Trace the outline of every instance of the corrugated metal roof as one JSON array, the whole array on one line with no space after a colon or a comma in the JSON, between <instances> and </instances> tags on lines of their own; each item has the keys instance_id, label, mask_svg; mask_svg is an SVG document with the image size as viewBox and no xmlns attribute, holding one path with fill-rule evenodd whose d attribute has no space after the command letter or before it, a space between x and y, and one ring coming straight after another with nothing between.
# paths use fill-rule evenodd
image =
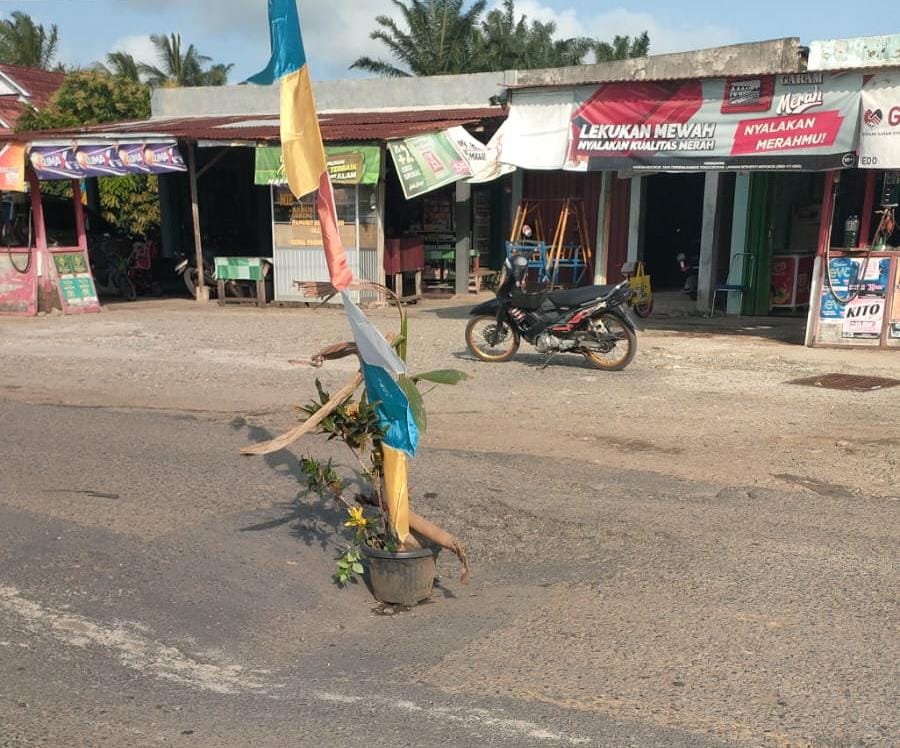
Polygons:
<instances>
[{"instance_id":1,"label":"corrugated metal roof","mask_svg":"<svg viewBox=\"0 0 900 748\"><path fill-rule=\"evenodd\" d=\"M254 116L218 116L144 120L19 134L16 138L26 141L93 137L100 138L107 137L138 136L225 142L236 141L270 142L279 140L279 115ZM324 113L319 117L323 140L327 142L346 141L382 141L445 129L453 126L478 123L487 120L503 120L508 113L501 107L402 111Z\"/></svg>"}]
</instances>

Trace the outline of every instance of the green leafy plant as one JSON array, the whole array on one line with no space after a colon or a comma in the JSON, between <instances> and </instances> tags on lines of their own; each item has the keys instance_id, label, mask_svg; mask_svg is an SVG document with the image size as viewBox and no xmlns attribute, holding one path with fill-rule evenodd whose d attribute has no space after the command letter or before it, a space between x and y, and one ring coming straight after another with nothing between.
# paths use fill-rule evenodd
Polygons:
<instances>
[{"instance_id":1,"label":"green leafy plant","mask_svg":"<svg viewBox=\"0 0 900 748\"><path fill-rule=\"evenodd\" d=\"M384 434L374 403L369 403L364 393L359 399L350 398L333 409L317 426L318 433L343 443L351 453L357 466L356 474L362 489L349 499L346 495L351 482L341 478L331 460L323 461L307 455L301 462L301 471L308 490L324 498L333 499L346 510L348 516L343 526L354 533L350 543L338 556L334 578L339 585L343 586L355 581L364 571L360 546L364 545L393 552L401 546L391 527L384 500L382 483L384 475L382 444ZM427 423L424 401L416 383L455 384L467 379L467 374L454 370L444 370L400 378L400 385L408 399L419 430L424 433ZM302 417L308 418L316 415L333 400L330 394L316 379L317 399L298 409ZM402 340L396 337L393 344L400 345Z\"/></svg>"}]
</instances>

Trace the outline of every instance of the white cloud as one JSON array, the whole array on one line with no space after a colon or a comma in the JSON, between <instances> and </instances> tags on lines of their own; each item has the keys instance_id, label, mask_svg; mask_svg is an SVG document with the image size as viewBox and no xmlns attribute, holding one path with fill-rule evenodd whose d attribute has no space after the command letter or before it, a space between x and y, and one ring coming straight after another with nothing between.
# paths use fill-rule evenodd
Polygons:
<instances>
[{"instance_id":1,"label":"white cloud","mask_svg":"<svg viewBox=\"0 0 900 748\"><path fill-rule=\"evenodd\" d=\"M116 41L112 46L111 51L125 52L133 56L136 61L154 65L158 64L156 47L152 42L149 35L136 35L122 38Z\"/></svg>"},{"instance_id":2,"label":"white cloud","mask_svg":"<svg viewBox=\"0 0 900 748\"><path fill-rule=\"evenodd\" d=\"M677 25L660 20L650 13L636 12L621 7L598 13L578 11L572 7L555 10L535 0L516 0L517 13L525 13L530 19L555 22L560 37L589 36L610 42L617 35L637 36L646 30L650 35L651 54L658 54L693 50L735 43L738 39L738 31L723 26L687 24Z\"/></svg>"},{"instance_id":3,"label":"white cloud","mask_svg":"<svg viewBox=\"0 0 900 748\"><path fill-rule=\"evenodd\" d=\"M369 33L376 28L375 17L379 15L395 15L397 8L388 0L366 0L365 4L357 0L303 0L299 3L305 43L309 57L314 62L312 71L315 78L347 77L355 74L348 69L354 60L363 55L386 57L384 45L369 39ZM258 50L259 69L264 65L268 51L267 0L219 0L213 6L206 0L125 0L126 4L141 11L153 11L163 18L160 9L177 9L187 17L197 31L210 38L227 35L240 42L240 56L247 58L250 50ZM185 39L196 40L201 52L209 54L209 43L201 42L195 33L181 32ZM241 70L234 72L252 74L255 70Z\"/></svg>"}]
</instances>

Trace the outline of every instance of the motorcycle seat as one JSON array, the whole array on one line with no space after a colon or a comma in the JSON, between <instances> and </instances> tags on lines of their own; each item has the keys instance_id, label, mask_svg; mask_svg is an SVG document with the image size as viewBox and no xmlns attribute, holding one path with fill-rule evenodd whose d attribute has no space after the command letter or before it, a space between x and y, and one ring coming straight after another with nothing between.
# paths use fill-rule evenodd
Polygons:
<instances>
[{"instance_id":1,"label":"motorcycle seat","mask_svg":"<svg viewBox=\"0 0 900 748\"><path fill-rule=\"evenodd\" d=\"M578 288L554 291L549 294L549 298L557 307L575 307L589 302L595 299L599 299L607 296L615 287L614 285L597 285Z\"/></svg>"}]
</instances>

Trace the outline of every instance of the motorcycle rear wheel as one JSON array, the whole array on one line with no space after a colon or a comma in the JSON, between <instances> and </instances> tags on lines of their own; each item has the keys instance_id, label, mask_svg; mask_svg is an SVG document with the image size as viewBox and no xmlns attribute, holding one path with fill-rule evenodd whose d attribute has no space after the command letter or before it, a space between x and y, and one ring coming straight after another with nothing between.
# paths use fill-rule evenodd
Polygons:
<instances>
[{"instance_id":1,"label":"motorcycle rear wheel","mask_svg":"<svg viewBox=\"0 0 900 748\"><path fill-rule=\"evenodd\" d=\"M518 350L520 343L520 338L517 330L507 323L498 323L496 317L491 315L480 315L472 318L467 325L465 335L468 348L479 359L489 362L502 362L511 358Z\"/></svg>"},{"instance_id":2,"label":"motorcycle rear wheel","mask_svg":"<svg viewBox=\"0 0 900 748\"><path fill-rule=\"evenodd\" d=\"M635 333L623 322L616 316L608 314L599 314L592 317L592 322L599 330L602 346L609 347L609 351L597 350L583 350L583 355L596 368L607 371L619 371L627 367L635 357L637 346L637 339Z\"/></svg>"}]
</instances>

